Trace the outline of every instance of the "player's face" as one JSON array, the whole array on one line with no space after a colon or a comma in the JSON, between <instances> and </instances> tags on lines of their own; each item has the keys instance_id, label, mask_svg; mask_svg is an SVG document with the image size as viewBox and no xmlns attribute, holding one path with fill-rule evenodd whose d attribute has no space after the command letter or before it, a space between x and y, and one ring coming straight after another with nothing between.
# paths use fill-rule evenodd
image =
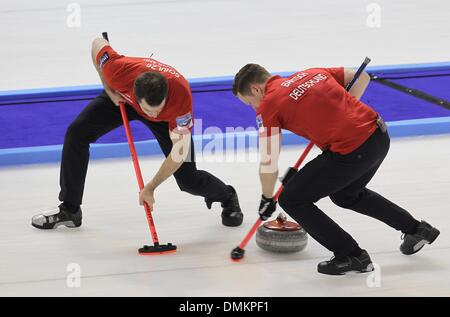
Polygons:
<instances>
[{"instance_id":1,"label":"player's face","mask_svg":"<svg viewBox=\"0 0 450 317\"><path fill-rule=\"evenodd\" d=\"M155 106L150 106L143 98L139 103L139 104L141 108L144 112L146 114L150 117L155 118L161 113L164 107L166 102L166 97L159 105Z\"/></svg>"}]
</instances>

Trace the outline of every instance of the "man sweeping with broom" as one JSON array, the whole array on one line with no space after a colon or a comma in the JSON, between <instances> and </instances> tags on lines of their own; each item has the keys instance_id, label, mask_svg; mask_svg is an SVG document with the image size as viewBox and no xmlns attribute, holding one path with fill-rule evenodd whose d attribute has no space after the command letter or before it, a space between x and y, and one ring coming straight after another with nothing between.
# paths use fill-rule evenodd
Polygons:
<instances>
[{"instance_id":1,"label":"man sweeping with broom","mask_svg":"<svg viewBox=\"0 0 450 317\"><path fill-rule=\"evenodd\" d=\"M308 234L334 254L332 260L319 263L318 270L322 274L339 275L350 271L367 272L373 270L372 263L368 253L359 247L358 243L336 223L315 205L317 201L328 196L337 205L377 219L383 222L404 234L404 240L400 247L401 253L409 255L416 253L426 244L430 244L439 236L439 231L424 221L420 222L405 210L365 186L373 177L388 153L390 141L385 124L376 112L359 100L366 88L370 79L367 73L363 73L348 92L345 88L355 75L355 70L344 68L313 68L296 73L287 78L272 75L264 68L257 64L247 64L234 76L233 93L244 103L254 108L257 113L257 122L260 129L260 146L264 147L267 157L263 157L260 168L260 178L262 186L262 196L259 209L260 219L267 220L277 208L273 195L278 173L277 158L280 150L281 138L281 129L286 129L306 138L319 147L323 152L297 172L293 173L283 180L284 189L278 199L281 207L306 230Z\"/></svg>"},{"instance_id":2,"label":"man sweeping with broom","mask_svg":"<svg viewBox=\"0 0 450 317\"><path fill-rule=\"evenodd\" d=\"M152 208L155 201L154 192L159 185L173 174L180 189L191 194L204 197L208 209L215 202L220 202L223 208L221 216L223 226L240 226L243 220L243 214L240 208L237 194L233 187L225 185L221 180L207 172L196 168L191 132L194 122L192 107L192 97L189 85L185 78L174 68L151 58L129 57L118 54L105 39L98 38L92 42L92 59L102 81L105 91L93 100L88 105L68 128L65 136L60 173L61 190L59 196L61 203L57 209L34 216L31 224L38 229L53 229L60 225L71 227L81 227L82 219L81 205L89 159L89 145L108 132L122 125L122 119L118 105L121 100L127 103L127 113L129 120L139 120L150 128L166 157L160 168L140 193L139 200L141 205L145 202Z\"/></svg>"}]
</instances>

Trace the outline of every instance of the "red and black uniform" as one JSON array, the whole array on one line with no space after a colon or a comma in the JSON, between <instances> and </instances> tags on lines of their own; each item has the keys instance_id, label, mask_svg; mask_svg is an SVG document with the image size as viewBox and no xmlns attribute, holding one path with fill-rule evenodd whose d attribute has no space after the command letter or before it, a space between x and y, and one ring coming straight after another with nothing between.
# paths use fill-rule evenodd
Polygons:
<instances>
[{"instance_id":1,"label":"red and black uniform","mask_svg":"<svg viewBox=\"0 0 450 317\"><path fill-rule=\"evenodd\" d=\"M184 133L193 127L192 96L188 83L185 78L173 68L150 58L137 58L120 55L109 46L105 46L98 54L97 61L107 84L113 89L119 92L127 102L126 110L130 121L138 120L145 124L152 131L164 154L168 156L172 148L172 143L169 132ZM71 124L66 132L63 149L61 165L60 182L61 190L58 198L68 206L79 206L82 202L83 193L89 158L89 145L107 133L123 124L119 108L110 99L104 91L89 103L88 105ZM209 201L225 202L231 197L230 188L217 178L205 171L196 169L194 147L191 140L191 151L190 156L174 174L175 178L180 189L194 195L200 195ZM133 90L134 80L141 74L148 71L155 71L164 75L168 81L168 94L165 106L160 114L155 118L148 117L141 109L136 101Z\"/></svg>"},{"instance_id":2,"label":"red and black uniform","mask_svg":"<svg viewBox=\"0 0 450 317\"><path fill-rule=\"evenodd\" d=\"M97 55L97 62L101 69L104 79L110 88L118 92L139 115L149 121L156 122L167 122L170 131L177 133L181 132L185 129L191 129L193 125L192 100L191 90L187 81L177 70L170 66L151 58L131 57L120 55L109 46L105 46ZM134 93L134 80L143 73L151 71L160 73L168 80L168 94L166 99L166 103L161 113L155 118L146 115L139 105Z\"/></svg>"},{"instance_id":3,"label":"red and black uniform","mask_svg":"<svg viewBox=\"0 0 450 317\"><path fill-rule=\"evenodd\" d=\"M265 86L265 95L258 109L257 116L257 124L268 135L278 133L280 128L289 130L308 139L318 146L323 152L307 164L289 180L279 198L279 204L288 214L304 227L312 237L335 254L338 259L361 250L356 241L315 205L318 200L328 196L337 205L378 219L398 230L409 232L417 226L418 222L405 210L365 187L375 174L388 152L390 140L384 124L375 111L347 92L344 87L344 68L313 68L296 73L286 79L276 76L271 77Z\"/></svg>"},{"instance_id":4,"label":"red and black uniform","mask_svg":"<svg viewBox=\"0 0 450 317\"><path fill-rule=\"evenodd\" d=\"M295 74L286 79L276 75L270 78L266 86L266 94L258 110L259 117L266 128L279 127L289 130L308 139L323 150L328 150L342 154L347 154L353 151L368 139L377 128L377 113L372 109L344 90L344 73L343 68L330 68L328 69L309 69Z\"/></svg>"}]
</instances>

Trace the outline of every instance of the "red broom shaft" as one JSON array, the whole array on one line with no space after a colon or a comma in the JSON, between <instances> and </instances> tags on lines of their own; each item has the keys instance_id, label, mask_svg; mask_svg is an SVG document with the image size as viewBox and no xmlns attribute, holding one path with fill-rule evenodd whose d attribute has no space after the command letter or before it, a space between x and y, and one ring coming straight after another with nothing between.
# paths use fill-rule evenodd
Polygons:
<instances>
[{"instance_id":1,"label":"red broom shaft","mask_svg":"<svg viewBox=\"0 0 450 317\"><path fill-rule=\"evenodd\" d=\"M262 221L259 217L245 237L239 246L241 249L245 249L246 246L260 225L261 225ZM297 170L300 166L314 145L311 141L302 153L302 154L294 166L295 169ZM282 184L277 191L273 198L276 202L277 201L284 187Z\"/></svg>"},{"instance_id":2,"label":"red broom shaft","mask_svg":"<svg viewBox=\"0 0 450 317\"><path fill-rule=\"evenodd\" d=\"M239 248L244 249L260 225L261 225L262 221L259 217L257 220L245 237L239 246Z\"/></svg>"},{"instance_id":3,"label":"red broom shaft","mask_svg":"<svg viewBox=\"0 0 450 317\"><path fill-rule=\"evenodd\" d=\"M142 190L144 187L143 179L134 144L126 112L125 105L123 102L120 102L120 109L124 124L124 126L129 147L132 158L133 163L137 179L139 185L139 189Z\"/></svg>"},{"instance_id":4,"label":"red broom shaft","mask_svg":"<svg viewBox=\"0 0 450 317\"><path fill-rule=\"evenodd\" d=\"M119 103L122 117L125 129L127 139L129 146L130 151L139 187L140 191L144 188L144 184L142 175L137 155L132 136L127 115L126 113L125 104L122 102ZM144 202L145 209L148 223L149 227L152 237L154 243L158 243L159 241L155 227L153 219L151 215L151 210L147 203Z\"/></svg>"}]
</instances>

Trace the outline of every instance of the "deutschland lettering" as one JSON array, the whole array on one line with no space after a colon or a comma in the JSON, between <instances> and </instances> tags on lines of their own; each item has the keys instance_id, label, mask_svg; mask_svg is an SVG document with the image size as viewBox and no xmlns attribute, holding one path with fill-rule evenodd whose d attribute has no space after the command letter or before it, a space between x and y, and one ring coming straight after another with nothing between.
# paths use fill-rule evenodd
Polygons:
<instances>
[{"instance_id":1,"label":"deutschland lettering","mask_svg":"<svg viewBox=\"0 0 450 317\"><path fill-rule=\"evenodd\" d=\"M292 91L289 95L292 99L297 100L309 89L318 83L328 78L326 75L320 74L318 74L311 79L299 85L294 89Z\"/></svg>"}]
</instances>

